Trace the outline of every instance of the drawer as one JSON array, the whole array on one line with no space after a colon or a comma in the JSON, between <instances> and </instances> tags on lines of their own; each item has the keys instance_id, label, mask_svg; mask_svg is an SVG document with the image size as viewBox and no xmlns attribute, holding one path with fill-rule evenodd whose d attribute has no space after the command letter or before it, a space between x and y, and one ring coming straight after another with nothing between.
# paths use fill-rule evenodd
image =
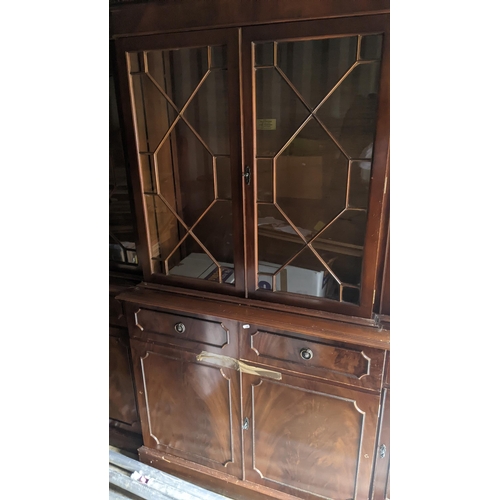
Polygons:
<instances>
[{"instance_id":1,"label":"drawer","mask_svg":"<svg viewBox=\"0 0 500 500\"><path fill-rule=\"evenodd\" d=\"M182 346L198 351L205 350L215 352L223 352L228 355L237 355L236 328L236 323L226 320L211 319L197 317L182 313L158 311L127 305L127 320L129 327L129 333L132 338L159 343L164 343Z\"/></svg>"},{"instance_id":2,"label":"drawer","mask_svg":"<svg viewBox=\"0 0 500 500\"><path fill-rule=\"evenodd\" d=\"M385 356L385 351L377 349L346 345L338 342L320 341L303 336L296 336L292 333L279 333L258 329L245 333L242 345L242 358L251 362L268 365L349 385L371 389L380 390Z\"/></svg>"}]
</instances>

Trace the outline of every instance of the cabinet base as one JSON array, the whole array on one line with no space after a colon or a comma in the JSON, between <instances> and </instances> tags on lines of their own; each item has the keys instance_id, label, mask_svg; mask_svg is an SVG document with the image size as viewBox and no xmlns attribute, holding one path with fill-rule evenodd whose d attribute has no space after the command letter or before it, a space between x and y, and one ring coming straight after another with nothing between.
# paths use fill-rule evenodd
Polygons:
<instances>
[{"instance_id":1,"label":"cabinet base","mask_svg":"<svg viewBox=\"0 0 500 500\"><path fill-rule=\"evenodd\" d=\"M116 427L110 426L109 431L109 445L110 445L125 451L133 455L137 456L138 449L143 445L142 435L133 432L124 430Z\"/></svg>"},{"instance_id":2,"label":"cabinet base","mask_svg":"<svg viewBox=\"0 0 500 500\"><path fill-rule=\"evenodd\" d=\"M160 470L174 475L191 483L235 500L297 500L298 497L293 496L242 480L234 477L182 459L142 446L138 451L140 461L150 466Z\"/></svg>"}]
</instances>

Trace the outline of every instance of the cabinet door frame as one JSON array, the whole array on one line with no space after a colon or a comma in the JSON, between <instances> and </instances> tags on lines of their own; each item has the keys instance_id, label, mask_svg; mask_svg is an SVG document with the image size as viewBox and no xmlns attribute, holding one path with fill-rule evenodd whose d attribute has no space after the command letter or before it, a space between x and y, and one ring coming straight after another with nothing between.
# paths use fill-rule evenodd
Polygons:
<instances>
[{"instance_id":1,"label":"cabinet door frame","mask_svg":"<svg viewBox=\"0 0 500 500\"><path fill-rule=\"evenodd\" d=\"M166 455L170 454L175 457L225 473L238 478L242 477L241 430L240 386L239 373L233 370L215 367L203 362L197 361L195 352L176 347L158 345L152 342L146 342L139 340L131 339L131 346L134 371L136 382L138 404L144 444L151 449L160 451ZM220 463L208 457L185 450L170 448L167 444L162 444L152 431L151 426L148 396L148 388L145 379L144 361L151 355L157 355L173 361L185 364L192 364L220 371L220 377L226 380L228 384L229 417L230 449L231 459ZM155 380L163 375L157 371L152 375ZM205 395L206 403L208 403L212 393ZM170 379L166 384L175 384L175 380ZM185 373L179 373L179 377L184 377Z\"/></svg>"},{"instance_id":2,"label":"cabinet door frame","mask_svg":"<svg viewBox=\"0 0 500 500\"><path fill-rule=\"evenodd\" d=\"M360 432L359 450L354 489L355 489L354 500L368 499L373 470L373 458L375 451L378 413L379 407L379 395L342 387L300 377L284 374L281 381L266 379L253 375L242 374L242 382L243 420L248 419L248 426L243 432L245 480L257 484L269 487L308 500L318 500L324 498L337 498L334 491L331 492L332 496L327 497L291 486L265 477L255 466L256 458L255 431L254 390L264 383L281 385L304 392L350 402L359 413L363 414L363 423ZM298 406L301 402L299 398L294 398Z\"/></svg>"},{"instance_id":3,"label":"cabinet door frame","mask_svg":"<svg viewBox=\"0 0 500 500\"><path fill-rule=\"evenodd\" d=\"M380 264L380 254L384 235L383 212L382 207L385 194L385 184L388 166L389 136L389 14L348 18L284 23L242 28L241 56L242 60L242 105L244 120L244 164L252 166L252 172L255 172L256 143L255 132L255 93L252 42L295 41L377 33L384 33L384 40L381 59L380 85L373 159L362 270L360 305L321 298L274 292L257 288L257 278L258 262L256 200L257 189L256 174L251 185L245 187L245 201L246 223L248 297L279 303L368 318L372 315L375 292L378 288L378 268Z\"/></svg>"},{"instance_id":4,"label":"cabinet door frame","mask_svg":"<svg viewBox=\"0 0 500 500\"><path fill-rule=\"evenodd\" d=\"M118 72L127 140L131 169L131 176L134 201L137 212L138 233L137 254L142 265L144 280L153 283L170 285L204 291L222 293L228 295L243 296L245 288L243 216L243 200L241 154L241 121L239 101L239 37L238 30L233 28L202 31L121 38L116 40L116 48ZM209 45L227 45L228 108L229 118L228 123L231 165L231 186L233 219L232 223L235 275L234 286L206 281L200 279L166 275L153 272L149 244L145 202L143 195L143 185L139 162L137 141L127 59L127 53L137 51L160 50L208 46Z\"/></svg>"}]
</instances>

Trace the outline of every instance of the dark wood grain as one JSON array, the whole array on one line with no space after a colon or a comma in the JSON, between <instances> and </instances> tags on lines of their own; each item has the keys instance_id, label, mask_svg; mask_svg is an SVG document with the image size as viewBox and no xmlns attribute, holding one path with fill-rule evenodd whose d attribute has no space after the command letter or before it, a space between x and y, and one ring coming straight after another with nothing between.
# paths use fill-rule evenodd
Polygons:
<instances>
[{"instance_id":1,"label":"dark wood grain","mask_svg":"<svg viewBox=\"0 0 500 500\"><path fill-rule=\"evenodd\" d=\"M250 418L250 425L244 436L246 451L246 480L273 487L303 499L334 498L339 499L363 499L368 498L375 441L379 397L358 392L287 376L280 382L244 375L243 391L244 409L243 416Z\"/></svg>"},{"instance_id":2,"label":"dark wood grain","mask_svg":"<svg viewBox=\"0 0 500 500\"><path fill-rule=\"evenodd\" d=\"M239 389L237 373L233 370L225 370L198 362L194 353L153 345L131 339L135 374L137 383L143 437L145 445L153 449L164 451L199 464L240 477L241 473L241 448L239 427L240 411L236 403L239 399Z\"/></svg>"},{"instance_id":3,"label":"dark wood grain","mask_svg":"<svg viewBox=\"0 0 500 500\"><path fill-rule=\"evenodd\" d=\"M208 319L217 321L222 318L256 326L294 332L312 336L318 339L326 339L352 343L365 347L370 347L384 349L390 349L389 332L376 328L332 321L318 317L313 317L258 307L259 302L255 301L241 300L236 303L173 293L168 293L145 287L137 287L133 290L124 292L118 298L136 307L143 307L159 310L168 310L192 314L203 315Z\"/></svg>"},{"instance_id":4,"label":"dark wood grain","mask_svg":"<svg viewBox=\"0 0 500 500\"><path fill-rule=\"evenodd\" d=\"M216 2L207 2L203 0L190 0L181 2L169 0L159 3L150 3L135 5L114 6L110 10L110 30L111 36L199 29L211 27L236 26L298 20L329 18L384 12L388 12L390 4L389 0L310 0L306 2L299 0L275 0L271 2L240 0L220 0Z\"/></svg>"},{"instance_id":5,"label":"dark wood grain","mask_svg":"<svg viewBox=\"0 0 500 500\"><path fill-rule=\"evenodd\" d=\"M307 337L295 337L289 332L279 333L279 334L253 328L243 331L241 346L241 355L242 359L262 364L266 364L287 370L318 377L341 383L380 391L385 352L381 350L362 348L355 346L350 347L336 343L319 342ZM309 349L313 355L311 359L305 360L300 355L301 349Z\"/></svg>"},{"instance_id":6,"label":"dark wood grain","mask_svg":"<svg viewBox=\"0 0 500 500\"><path fill-rule=\"evenodd\" d=\"M143 309L139 309L134 314L135 327L132 333L136 330L157 333L161 333L179 338L191 340L215 346L221 348L229 342L229 331L222 322L215 322L203 320L187 316L164 313ZM184 333L179 333L174 326L179 324L184 325L185 329Z\"/></svg>"}]
</instances>

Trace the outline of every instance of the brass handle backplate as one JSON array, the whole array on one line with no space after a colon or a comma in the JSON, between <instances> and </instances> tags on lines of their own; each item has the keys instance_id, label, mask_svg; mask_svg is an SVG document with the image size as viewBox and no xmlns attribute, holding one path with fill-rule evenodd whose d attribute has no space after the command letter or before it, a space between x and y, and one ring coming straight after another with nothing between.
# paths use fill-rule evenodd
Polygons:
<instances>
[{"instance_id":1,"label":"brass handle backplate","mask_svg":"<svg viewBox=\"0 0 500 500\"><path fill-rule=\"evenodd\" d=\"M184 333L186 329L185 325L181 322L174 324L174 327L177 333Z\"/></svg>"},{"instance_id":2,"label":"brass handle backplate","mask_svg":"<svg viewBox=\"0 0 500 500\"><path fill-rule=\"evenodd\" d=\"M311 349L305 348L304 348L300 350L300 354L301 358L305 360L309 360L313 357L313 353Z\"/></svg>"}]
</instances>

